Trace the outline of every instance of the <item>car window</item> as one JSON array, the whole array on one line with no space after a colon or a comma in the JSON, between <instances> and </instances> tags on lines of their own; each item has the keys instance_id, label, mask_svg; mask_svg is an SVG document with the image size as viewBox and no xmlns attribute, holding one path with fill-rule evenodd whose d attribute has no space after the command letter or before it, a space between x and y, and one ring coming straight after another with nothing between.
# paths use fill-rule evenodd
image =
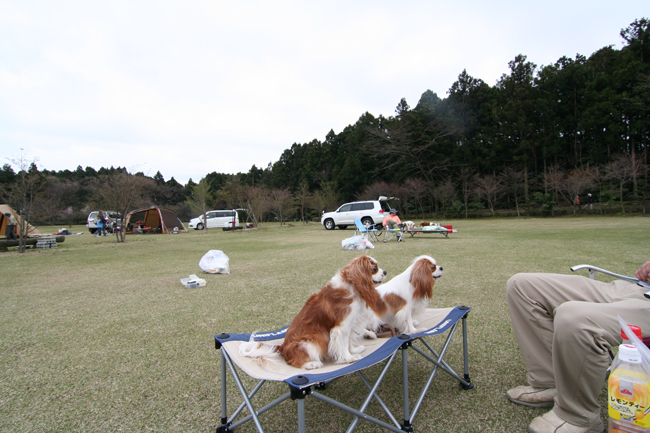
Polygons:
<instances>
[{"instance_id":1,"label":"car window","mask_svg":"<svg viewBox=\"0 0 650 433\"><path fill-rule=\"evenodd\" d=\"M356 203L351 205L351 211L359 211L364 209L364 205L361 203Z\"/></svg>"},{"instance_id":2,"label":"car window","mask_svg":"<svg viewBox=\"0 0 650 433\"><path fill-rule=\"evenodd\" d=\"M374 207L374 203L370 202L368 202L363 204L364 206L363 210L372 210Z\"/></svg>"},{"instance_id":3,"label":"car window","mask_svg":"<svg viewBox=\"0 0 650 433\"><path fill-rule=\"evenodd\" d=\"M342 205L340 209L339 207L339 212L349 212L351 209L351 204Z\"/></svg>"},{"instance_id":4,"label":"car window","mask_svg":"<svg viewBox=\"0 0 650 433\"><path fill-rule=\"evenodd\" d=\"M207 216L208 219L215 218L217 217L217 212L208 212L206 216Z\"/></svg>"},{"instance_id":5,"label":"car window","mask_svg":"<svg viewBox=\"0 0 650 433\"><path fill-rule=\"evenodd\" d=\"M381 207L385 212L389 212L390 210L390 205L385 201L381 201Z\"/></svg>"}]
</instances>

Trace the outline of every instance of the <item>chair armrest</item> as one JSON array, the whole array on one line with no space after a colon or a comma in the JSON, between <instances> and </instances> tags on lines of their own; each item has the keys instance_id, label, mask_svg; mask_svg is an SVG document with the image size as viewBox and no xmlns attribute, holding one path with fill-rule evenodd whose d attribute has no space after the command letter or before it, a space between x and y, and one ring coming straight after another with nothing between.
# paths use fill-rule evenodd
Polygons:
<instances>
[{"instance_id":1,"label":"chair armrest","mask_svg":"<svg viewBox=\"0 0 650 433\"><path fill-rule=\"evenodd\" d=\"M595 272L600 272L604 274L628 281L637 283L640 281L633 277L626 276L611 272L612 271L605 270L594 266L583 264L584 265L579 265L569 268L574 272L578 270L584 269L588 269L589 273L589 278L595 279Z\"/></svg>"}]
</instances>

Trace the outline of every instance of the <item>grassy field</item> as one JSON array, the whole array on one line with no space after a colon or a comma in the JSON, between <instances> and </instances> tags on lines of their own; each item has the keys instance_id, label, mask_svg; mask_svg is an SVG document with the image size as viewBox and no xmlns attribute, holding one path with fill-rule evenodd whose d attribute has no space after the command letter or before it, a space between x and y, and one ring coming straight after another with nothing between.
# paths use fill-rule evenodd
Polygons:
<instances>
[{"instance_id":1,"label":"grassy field","mask_svg":"<svg viewBox=\"0 0 650 433\"><path fill-rule=\"evenodd\" d=\"M71 230L86 232L81 236L70 236L56 249L0 253L0 432L102 432L107 431L212 432L220 421L219 354L214 347L214 334L271 330L287 325L309 296L321 288L336 271L361 252L343 251L340 242L354 231L327 231L317 224L288 226L266 225L261 229L243 231L129 236L123 245L110 238L93 238L82 225ZM507 279L517 272L536 271L570 273L569 266L586 263L630 275L649 258L650 217L573 217L557 219L446 220L460 230L448 240L438 235L420 236L402 243L379 243L369 252L392 277L401 272L420 254L433 255L446 273L436 285L432 307L469 305L470 375L476 388L463 392L451 378L439 374L415 421L416 432L523 432L531 419L545 411L510 404L503 395L509 387L525 383L525 371L511 330L504 293ZM344 431L352 417L307 398L307 430L314 432ZM268 432L296 432L295 405L285 401L275 412L261 415ZM231 275L203 274L198 266L199 259L210 249L220 249L229 256ZM365 394L356 388L364 387L355 376L336 381L325 393L360 405ZM388 402L399 402L400 381L398 367L392 371L380 389ZM186 290L178 280L193 273L204 276L207 287ZM413 395L429 372L416 361L411 369ZM272 383L261 391L265 398L283 394L287 386ZM448 361L461 361L460 339L451 346ZM373 433L378 427L362 421L356 431ZM368 412L381 418L380 408L373 402ZM238 393L230 380L233 410ZM255 431L251 423L238 431ZM368 375L374 378L379 370L372 368ZM41 227L45 233L56 227ZM254 381L245 380L250 390Z\"/></svg>"}]
</instances>

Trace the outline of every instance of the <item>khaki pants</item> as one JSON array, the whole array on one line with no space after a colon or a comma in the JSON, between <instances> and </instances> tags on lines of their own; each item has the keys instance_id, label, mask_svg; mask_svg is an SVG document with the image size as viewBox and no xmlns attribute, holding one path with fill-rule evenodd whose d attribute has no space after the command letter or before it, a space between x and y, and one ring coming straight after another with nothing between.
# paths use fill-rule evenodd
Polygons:
<instances>
[{"instance_id":1,"label":"khaki pants","mask_svg":"<svg viewBox=\"0 0 650 433\"><path fill-rule=\"evenodd\" d=\"M627 324L640 326L645 338L650 334L650 299L644 298L643 294L646 290L635 284L620 280L606 283L575 275L543 274L517 274L507 282L507 298L513 330L528 374L527 379L531 387L557 387L554 411L561 419L578 426L588 426L597 423L600 416L600 408L598 401L610 362L608 350L621 342L618 314Z\"/></svg>"}]
</instances>

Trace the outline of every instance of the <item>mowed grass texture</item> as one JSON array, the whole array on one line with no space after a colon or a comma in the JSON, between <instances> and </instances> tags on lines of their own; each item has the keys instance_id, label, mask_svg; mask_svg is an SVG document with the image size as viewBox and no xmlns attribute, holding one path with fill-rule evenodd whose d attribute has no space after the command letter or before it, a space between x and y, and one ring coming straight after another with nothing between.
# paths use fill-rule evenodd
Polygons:
<instances>
[{"instance_id":1,"label":"mowed grass texture","mask_svg":"<svg viewBox=\"0 0 650 433\"><path fill-rule=\"evenodd\" d=\"M0 432L103 432L108 431L213 432L220 420L220 360L212 336L222 332L272 331L289 324L311 293L318 291L340 268L362 252L342 251L341 240L354 234L353 230L328 231L314 223L307 225L264 225L262 229L230 232L215 230L174 235L128 236L125 244L89 235L84 226L72 228L85 234L69 237L55 249L0 253ZM525 372L510 326L505 297L506 280L515 273L528 271L570 273L570 266L586 263L630 275L649 258L650 219L641 217L583 218L554 219L459 220L447 221L460 231L447 239L439 235L418 235L403 242L376 243L376 248L368 251L392 277L403 271L418 254L432 255L444 269L444 276L435 286L431 307L469 306L470 376L476 388L465 392L448 376L439 372L414 422L416 432L524 432L531 419L546 411L513 405L503 395L508 388L525 383ZM344 432L353 417L307 396L307 430L313 432ZM267 432L297 432L295 403L289 401L260 416ZM324 393L359 408L368 392L357 376L350 376L334 382ZM398 359L378 392L400 418L401 370ZM198 261L210 249L223 250L230 258L230 275L203 274ZM412 403L431 370L428 365L412 354L410 367ZM267 383L255 398L267 401L287 392L285 384ZM462 374L460 333L452 344L446 359ZM185 289L178 280L194 273L208 280L205 288ZM232 380L228 381L230 414L239 405L241 398ZM379 427L361 420L356 432L379 432ZM376 402L371 402L368 413L387 421ZM257 382L241 375L249 392ZM380 369L375 366L366 372L374 380ZM237 431L255 432L252 422ZM436 350L443 343L434 339Z\"/></svg>"}]
</instances>

